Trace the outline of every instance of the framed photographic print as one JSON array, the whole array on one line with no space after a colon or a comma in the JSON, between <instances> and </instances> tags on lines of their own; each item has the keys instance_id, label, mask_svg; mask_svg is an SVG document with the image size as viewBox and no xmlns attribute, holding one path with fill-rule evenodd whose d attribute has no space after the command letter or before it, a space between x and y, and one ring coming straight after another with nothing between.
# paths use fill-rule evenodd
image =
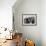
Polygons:
<instances>
[{"instance_id":1,"label":"framed photographic print","mask_svg":"<svg viewBox=\"0 0 46 46\"><path fill-rule=\"evenodd\" d=\"M37 14L22 14L22 25L27 26L36 26L37 24Z\"/></svg>"}]
</instances>

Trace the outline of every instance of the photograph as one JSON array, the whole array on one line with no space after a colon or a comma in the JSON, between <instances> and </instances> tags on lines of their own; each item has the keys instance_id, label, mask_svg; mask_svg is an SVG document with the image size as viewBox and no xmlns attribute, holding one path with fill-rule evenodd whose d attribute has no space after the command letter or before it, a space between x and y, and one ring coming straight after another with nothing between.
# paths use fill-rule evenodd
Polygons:
<instances>
[{"instance_id":1,"label":"photograph","mask_svg":"<svg viewBox=\"0 0 46 46\"><path fill-rule=\"evenodd\" d=\"M22 14L22 25L29 26L33 26L37 25L37 14Z\"/></svg>"}]
</instances>

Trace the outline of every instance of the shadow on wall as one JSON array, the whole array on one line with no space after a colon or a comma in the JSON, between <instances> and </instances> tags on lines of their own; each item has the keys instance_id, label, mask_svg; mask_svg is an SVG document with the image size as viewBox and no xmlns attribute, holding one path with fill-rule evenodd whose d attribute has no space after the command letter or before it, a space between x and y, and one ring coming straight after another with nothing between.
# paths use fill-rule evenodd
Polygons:
<instances>
[{"instance_id":1,"label":"shadow on wall","mask_svg":"<svg viewBox=\"0 0 46 46\"><path fill-rule=\"evenodd\" d=\"M36 46L41 46L41 38L40 38L40 34L38 34L38 36L37 36L37 33L40 33L40 19L39 18L40 18L40 0L24 0L23 2L21 2L22 0L19 1L18 2L16 2L16 4L14 4L14 6L13 6L13 13L14 13L14 17L15 19L14 20L15 27L17 29L19 28L18 32L22 32L23 33L23 37L26 39L27 38L27 39L33 39L35 41ZM22 26L22 13L28 13L28 14L30 13L31 14L33 13L33 14L35 13L35 14L37 14L37 26ZM32 19L34 24L34 20ZM18 26L17 28L16 26ZM26 33L28 33L26 34ZM28 34L28 36L27 35ZM21 3L22 3L22 4ZM20 5L21 4L21 5ZM39 10L38 9L39 9ZM38 13L38 14L37 13ZM31 32L31 33L30 32ZM36 33L36 34L35 34Z\"/></svg>"}]
</instances>

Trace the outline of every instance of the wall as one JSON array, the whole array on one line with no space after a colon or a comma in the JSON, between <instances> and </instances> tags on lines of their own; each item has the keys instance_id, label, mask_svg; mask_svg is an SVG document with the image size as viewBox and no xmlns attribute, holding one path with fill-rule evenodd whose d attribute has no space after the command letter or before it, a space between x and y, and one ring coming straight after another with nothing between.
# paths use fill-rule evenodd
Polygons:
<instances>
[{"instance_id":1,"label":"wall","mask_svg":"<svg viewBox=\"0 0 46 46\"><path fill-rule=\"evenodd\" d=\"M15 0L0 0L0 27L6 27L10 29L12 28L12 8L13 4L17 1Z\"/></svg>"},{"instance_id":2,"label":"wall","mask_svg":"<svg viewBox=\"0 0 46 46\"><path fill-rule=\"evenodd\" d=\"M17 6L15 5L13 6L13 14L14 14L14 19L15 21L14 21L14 24L15 24L15 30L18 30L18 32L22 32L23 33L23 37L26 39L27 38L28 39L34 40L35 44L36 44L36 46L41 46L41 29L40 29L40 16L41 14L40 14L40 11L41 11L41 1L40 0L22 0L22 2L18 4L18 3L16 3L17 4ZM37 14L37 26L22 26L22 14ZM21 1L21 0L20 0ZM19 2L19 1L18 2Z\"/></svg>"},{"instance_id":3,"label":"wall","mask_svg":"<svg viewBox=\"0 0 46 46\"><path fill-rule=\"evenodd\" d=\"M41 3L41 34L42 46L46 46L46 0L42 0Z\"/></svg>"}]
</instances>

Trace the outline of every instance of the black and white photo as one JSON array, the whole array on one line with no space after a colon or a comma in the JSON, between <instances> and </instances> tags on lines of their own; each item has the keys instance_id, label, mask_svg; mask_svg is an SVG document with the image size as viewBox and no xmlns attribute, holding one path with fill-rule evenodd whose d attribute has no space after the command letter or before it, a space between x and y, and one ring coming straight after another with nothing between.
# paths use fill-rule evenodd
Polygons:
<instances>
[{"instance_id":1,"label":"black and white photo","mask_svg":"<svg viewBox=\"0 0 46 46\"><path fill-rule=\"evenodd\" d=\"M22 14L22 25L28 26L32 26L37 25L37 14Z\"/></svg>"}]
</instances>

